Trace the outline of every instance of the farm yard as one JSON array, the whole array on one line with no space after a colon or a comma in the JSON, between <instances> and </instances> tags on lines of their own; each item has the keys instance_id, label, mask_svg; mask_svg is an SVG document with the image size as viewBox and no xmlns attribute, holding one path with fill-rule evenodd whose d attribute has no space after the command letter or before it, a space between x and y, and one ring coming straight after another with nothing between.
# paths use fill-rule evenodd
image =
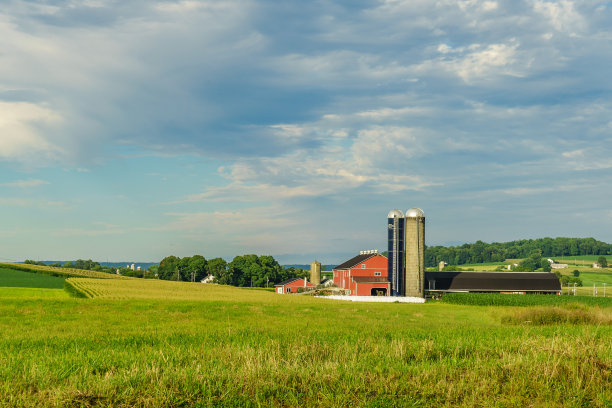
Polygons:
<instances>
[{"instance_id":1,"label":"farm yard","mask_svg":"<svg viewBox=\"0 0 612 408\"><path fill-rule=\"evenodd\" d=\"M0 286L0 406L92 407L261 406L394 407L417 406L524 406L547 407L586 406L605 407L611 404L612 345L611 308L608 299L579 297L559 303L560 296L537 296L539 305L492 306L490 299L484 306L462 299L422 304L360 304L301 296L291 296L225 286L137 279L103 279L71 277L66 280L72 289ZM506 299L527 299L531 297L506 295ZM68 295L81 292L82 298Z\"/></svg>"}]
</instances>

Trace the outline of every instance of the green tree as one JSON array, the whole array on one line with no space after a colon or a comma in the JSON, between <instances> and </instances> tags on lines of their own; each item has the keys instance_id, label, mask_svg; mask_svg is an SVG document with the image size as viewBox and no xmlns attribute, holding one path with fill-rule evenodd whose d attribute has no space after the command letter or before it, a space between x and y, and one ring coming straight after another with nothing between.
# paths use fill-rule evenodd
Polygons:
<instances>
[{"instance_id":1,"label":"green tree","mask_svg":"<svg viewBox=\"0 0 612 408\"><path fill-rule=\"evenodd\" d=\"M572 273L574 277L578 277L580 274L579 270L575 269Z\"/></svg>"},{"instance_id":2,"label":"green tree","mask_svg":"<svg viewBox=\"0 0 612 408\"><path fill-rule=\"evenodd\" d=\"M202 280L207 274L207 261L203 256L199 255L195 255L188 259L186 267L186 274L185 278L192 282L198 282Z\"/></svg>"},{"instance_id":3,"label":"green tree","mask_svg":"<svg viewBox=\"0 0 612 408\"><path fill-rule=\"evenodd\" d=\"M158 270L158 275L159 279L168 280L177 280L177 275L179 272L179 268L180 258L173 256L168 256L161 261Z\"/></svg>"},{"instance_id":4,"label":"green tree","mask_svg":"<svg viewBox=\"0 0 612 408\"><path fill-rule=\"evenodd\" d=\"M597 260L598 265L602 268L607 268L608 266L607 260L605 256L599 256Z\"/></svg>"},{"instance_id":5,"label":"green tree","mask_svg":"<svg viewBox=\"0 0 612 408\"><path fill-rule=\"evenodd\" d=\"M207 261L207 273L212 275L218 280L226 273L227 269L227 263L224 259L220 258L214 258Z\"/></svg>"},{"instance_id":6,"label":"green tree","mask_svg":"<svg viewBox=\"0 0 612 408\"><path fill-rule=\"evenodd\" d=\"M147 273L143 276L146 278L157 278L158 276L159 269L159 265L150 265L147 271Z\"/></svg>"}]
</instances>

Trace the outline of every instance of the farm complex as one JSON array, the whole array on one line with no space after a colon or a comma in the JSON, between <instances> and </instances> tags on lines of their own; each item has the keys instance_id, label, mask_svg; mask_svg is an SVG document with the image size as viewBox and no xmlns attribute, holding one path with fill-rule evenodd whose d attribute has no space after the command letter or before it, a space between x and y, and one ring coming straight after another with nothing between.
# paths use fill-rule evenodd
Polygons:
<instances>
[{"instance_id":1,"label":"farm complex","mask_svg":"<svg viewBox=\"0 0 612 408\"><path fill-rule=\"evenodd\" d=\"M497 272L425 271L425 214L420 208L413 208L404 213L396 208L387 215L388 245L388 256L384 256L376 250L366 250L337 266L333 270L333 282L336 287L344 290L346 294L353 296L391 296L400 297L405 296L422 298L428 293L461 292L505 293L520 294L560 294L562 289L556 274L545 272ZM313 263L309 282L305 279L294 279L277 285L277 293L296 293L298 288L305 290L315 287L320 280L320 269Z\"/></svg>"}]
</instances>

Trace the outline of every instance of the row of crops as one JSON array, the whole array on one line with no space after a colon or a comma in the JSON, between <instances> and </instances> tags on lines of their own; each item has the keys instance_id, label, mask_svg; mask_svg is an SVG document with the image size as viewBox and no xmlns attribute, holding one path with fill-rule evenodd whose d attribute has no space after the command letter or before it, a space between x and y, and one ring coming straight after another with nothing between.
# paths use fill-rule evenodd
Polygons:
<instances>
[{"instance_id":1,"label":"row of crops","mask_svg":"<svg viewBox=\"0 0 612 408\"><path fill-rule=\"evenodd\" d=\"M47 275L67 278L72 277L82 277L102 279L130 279L125 277L118 275L95 271L69 268L62 268L38 265L11 263L0 263L0 267L10 269Z\"/></svg>"},{"instance_id":2,"label":"row of crops","mask_svg":"<svg viewBox=\"0 0 612 408\"><path fill-rule=\"evenodd\" d=\"M608 307L612 306L612 298L580 296L542 295L514 295L494 293L447 293L442 296L441 302L451 304L490 306L531 306L554 305L564 305L577 303L592 306L597 306Z\"/></svg>"}]
</instances>

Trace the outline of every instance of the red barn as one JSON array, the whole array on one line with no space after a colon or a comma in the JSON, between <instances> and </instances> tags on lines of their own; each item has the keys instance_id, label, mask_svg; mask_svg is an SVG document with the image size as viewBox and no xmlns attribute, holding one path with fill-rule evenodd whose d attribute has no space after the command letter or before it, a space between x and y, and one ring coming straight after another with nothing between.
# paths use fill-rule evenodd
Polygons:
<instances>
[{"instance_id":1,"label":"red barn","mask_svg":"<svg viewBox=\"0 0 612 408\"><path fill-rule=\"evenodd\" d=\"M282 294L293 293L297 293L299 288L310 289L314 289L315 285L307 280L300 278L293 278L275 285L276 293Z\"/></svg>"},{"instance_id":2,"label":"red barn","mask_svg":"<svg viewBox=\"0 0 612 408\"><path fill-rule=\"evenodd\" d=\"M335 286L348 290L350 295L365 296L390 295L390 283L388 280L388 258L373 251L364 251L333 269L333 278Z\"/></svg>"}]
</instances>

